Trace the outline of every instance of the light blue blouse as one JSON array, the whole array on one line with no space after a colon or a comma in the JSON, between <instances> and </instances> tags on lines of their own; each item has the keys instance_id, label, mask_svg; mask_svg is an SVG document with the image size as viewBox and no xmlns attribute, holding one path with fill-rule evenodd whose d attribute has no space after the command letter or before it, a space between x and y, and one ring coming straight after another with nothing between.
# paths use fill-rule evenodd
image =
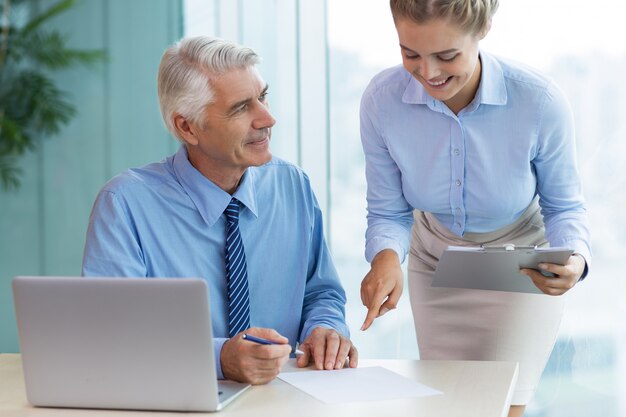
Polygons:
<instances>
[{"instance_id":1,"label":"light blue blouse","mask_svg":"<svg viewBox=\"0 0 626 417\"><path fill-rule=\"evenodd\" d=\"M560 89L548 78L522 65L498 58L481 51L482 72L480 85L473 101L456 115L443 103L430 97L418 81L401 66L390 68L375 76L364 93L361 104L361 136L366 162L368 226L366 234L366 258L370 262L376 254L386 248L396 250L402 262L408 251L413 208L430 212L456 235L461 236L466 232L490 232L511 224L518 218L538 193L546 230L546 238L551 246L568 247L581 254L589 261L591 255L589 226L577 168L573 117L569 104Z\"/></svg>"}]
</instances>

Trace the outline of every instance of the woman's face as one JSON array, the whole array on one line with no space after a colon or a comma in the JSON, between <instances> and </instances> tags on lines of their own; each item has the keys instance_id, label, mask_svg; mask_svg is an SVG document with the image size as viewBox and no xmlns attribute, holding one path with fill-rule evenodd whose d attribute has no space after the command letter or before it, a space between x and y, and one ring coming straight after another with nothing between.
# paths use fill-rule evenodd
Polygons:
<instances>
[{"instance_id":1,"label":"woman's face","mask_svg":"<svg viewBox=\"0 0 626 417\"><path fill-rule=\"evenodd\" d=\"M444 102L453 112L457 113L471 102L474 97L480 81L481 68L478 53L478 43L481 37L473 34L464 33L459 27L442 19L436 19L425 23L419 24L407 18L397 18L396 24L404 67L421 83L431 97Z\"/></svg>"}]
</instances>

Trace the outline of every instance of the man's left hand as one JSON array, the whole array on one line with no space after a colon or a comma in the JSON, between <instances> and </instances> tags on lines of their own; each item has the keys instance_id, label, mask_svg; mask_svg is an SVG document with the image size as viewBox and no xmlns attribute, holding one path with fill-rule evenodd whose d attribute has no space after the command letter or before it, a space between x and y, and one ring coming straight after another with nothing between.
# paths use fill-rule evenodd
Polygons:
<instances>
[{"instance_id":1,"label":"man's left hand","mask_svg":"<svg viewBox=\"0 0 626 417\"><path fill-rule=\"evenodd\" d=\"M537 270L524 268L519 271L530 277L535 285L544 293L548 295L557 296L564 294L572 288L579 280L584 271L586 262L582 255L574 254L568 258L567 264L563 265L544 263L538 265L540 269L554 274L554 277L547 277Z\"/></svg>"},{"instance_id":2,"label":"man's left hand","mask_svg":"<svg viewBox=\"0 0 626 417\"><path fill-rule=\"evenodd\" d=\"M358 353L356 348L349 339L340 334L336 330L321 327L317 327L311 332L309 336L298 348L304 353L297 358L298 367L306 367L313 361L317 370L326 370L341 369L345 366L347 357L349 360L349 367L353 368L357 367L358 361Z\"/></svg>"}]
</instances>

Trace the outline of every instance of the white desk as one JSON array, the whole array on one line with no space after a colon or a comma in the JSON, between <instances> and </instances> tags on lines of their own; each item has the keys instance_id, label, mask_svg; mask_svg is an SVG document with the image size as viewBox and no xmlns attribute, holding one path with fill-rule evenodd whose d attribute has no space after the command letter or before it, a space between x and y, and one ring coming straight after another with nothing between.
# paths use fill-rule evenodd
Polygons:
<instances>
[{"instance_id":1,"label":"white desk","mask_svg":"<svg viewBox=\"0 0 626 417\"><path fill-rule=\"evenodd\" d=\"M381 366L441 391L443 395L422 398L333 405L325 404L284 382L277 379L266 385L254 386L219 413L192 413L193 416L229 417L234 416L276 417L311 416L333 417L370 416L401 416L408 415L434 417L502 417L507 415L513 390L517 377L517 364L507 362L451 361L383 360L362 360L358 361L360 366ZM100 410L36 408L27 403L20 354L0 354L0 417L137 417L155 414L160 417L180 417L182 413ZM295 369L295 363L291 362L285 366Z\"/></svg>"}]
</instances>

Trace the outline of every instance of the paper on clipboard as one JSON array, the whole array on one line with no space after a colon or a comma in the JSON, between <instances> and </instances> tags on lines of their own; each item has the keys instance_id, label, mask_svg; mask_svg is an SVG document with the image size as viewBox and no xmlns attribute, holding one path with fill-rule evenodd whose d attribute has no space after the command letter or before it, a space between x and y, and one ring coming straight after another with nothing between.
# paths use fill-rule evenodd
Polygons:
<instances>
[{"instance_id":1,"label":"paper on clipboard","mask_svg":"<svg viewBox=\"0 0 626 417\"><path fill-rule=\"evenodd\" d=\"M543 248L528 246L517 246L509 244L500 246L468 247L451 246L445 250L440 259L433 278L432 287L446 287L543 294L533 283L531 279L519 272L519 268L527 268L538 269L537 265L542 262L553 263L563 265L574 251L563 247Z\"/></svg>"}]
</instances>

